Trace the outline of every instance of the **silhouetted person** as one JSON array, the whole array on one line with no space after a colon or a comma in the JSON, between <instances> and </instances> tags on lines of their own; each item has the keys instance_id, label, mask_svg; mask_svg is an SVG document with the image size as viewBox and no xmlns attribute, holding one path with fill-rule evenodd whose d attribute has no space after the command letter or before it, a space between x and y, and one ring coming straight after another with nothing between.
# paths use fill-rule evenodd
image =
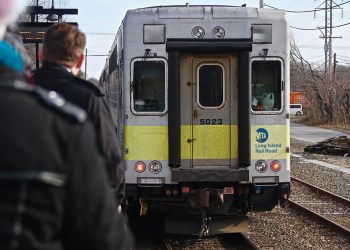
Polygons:
<instances>
[{"instance_id":1,"label":"silhouetted person","mask_svg":"<svg viewBox=\"0 0 350 250\"><path fill-rule=\"evenodd\" d=\"M43 49L42 58L43 66L32 75L36 84L46 89L55 91L59 93L65 98L83 109L87 112L89 118L93 123L97 134L98 146L105 160L112 185L115 189L117 205L121 203L125 195L125 170L121 160L120 150L117 141L117 137L111 114L103 93L98 87L89 82L79 78L76 76L84 60L84 50L86 42L85 35L75 26L65 23L58 23L49 28L45 35Z\"/></svg>"},{"instance_id":2,"label":"silhouetted person","mask_svg":"<svg viewBox=\"0 0 350 250\"><path fill-rule=\"evenodd\" d=\"M8 43L3 40L6 25L10 23L18 11L17 0L0 0L0 147L0 250L15 249L23 250L36 249L58 250L65 249L92 249L101 250L132 249L131 237L120 215L116 213L111 190L108 184L104 161L97 147L95 130L87 118L86 112L79 108L69 103L52 91L48 93L41 88L28 85L24 79L24 63L18 52Z\"/></svg>"}]
</instances>

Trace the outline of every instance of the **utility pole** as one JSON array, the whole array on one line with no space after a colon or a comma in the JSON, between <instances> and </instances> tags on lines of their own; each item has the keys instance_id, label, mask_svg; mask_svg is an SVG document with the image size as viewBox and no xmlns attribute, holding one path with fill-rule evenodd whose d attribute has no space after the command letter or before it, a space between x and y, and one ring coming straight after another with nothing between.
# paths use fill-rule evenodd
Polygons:
<instances>
[{"instance_id":1,"label":"utility pole","mask_svg":"<svg viewBox=\"0 0 350 250\"><path fill-rule=\"evenodd\" d=\"M263 8L264 4L264 1L262 0L260 0L260 8Z\"/></svg>"},{"instance_id":2,"label":"utility pole","mask_svg":"<svg viewBox=\"0 0 350 250\"><path fill-rule=\"evenodd\" d=\"M332 44L332 30L333 30L332 26L333 14L332 16L333 1L331 0L329 2L329 21L330 19L329 26L329 41L328 58L328 68L329 78L331 78L331 74L332 68L331 63L332 65L332 55L333 51Z\"/></svg>"},{"instance_id":3,"label":"utility pole","mask_svg":"<svg viewBox=\"0 0 350 250\"><path fill-rule=\"evenodd\" d=\"M332 44L332 39L335 38L342 38L341 36L339 37L334 37L333 34L333 23L332 25L333 17L333 9L341 9L337 3L336 3L332 0L325 0L317 9L320 10L324 10L325 12L325 26L323 27L318 27L322 34L323 35L319 37L323 39L324 39L325 43L324 42L325 61L324 76L325 80L330 80L332 73L332 55L333 51ZM323 5L322 4L324 4L324 8L319 8ZM334 3L335 7L333 5Z\"/></svg>"},{"instance_id":4,"label":"utility pole","mask_svg":"<svg viewBox=\"0 0 350 250\"><path fill-rule=\"evenodd\" d=\"M85 48L85 72L84 77L86 81L87 77L87 63L88 57L107 57L110 55L108 54L92 54L88 55L88 50L89 49Z\"/></svg>"},{"instance_id":5,"label":"utility pole","mask_svg":"<svg viewBox=\"0 0 350 250\"><path fill-rule=\"evenodd\" d=\"M336 53L334 53L333 60L334 58L333 67L332 81L335 82L336 78L336 63L337 65L336 57Z\"/></svg>"}]
</instances>

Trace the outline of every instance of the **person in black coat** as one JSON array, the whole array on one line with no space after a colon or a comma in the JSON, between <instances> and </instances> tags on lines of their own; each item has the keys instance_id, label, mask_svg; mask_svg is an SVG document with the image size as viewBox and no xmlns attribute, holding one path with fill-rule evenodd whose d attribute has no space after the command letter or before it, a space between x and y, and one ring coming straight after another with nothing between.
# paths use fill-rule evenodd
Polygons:
<instances>
[{"instance_id":1,"label":"person in black coat","mask_svg":"<svg viewBox=\"0 0 350 250\"><path fill-rule=\"evenodd\" d=\"M121 216L116 211L111 190L108 184L103 159L98 150L95 131L84 110L70 104L53 91L47 92L40 88L28 85L24 80L24 64L20 56L12 46L2 40L3 35L0 28L0 153L0 250L15 249L24 250L37 249L56 250L71 249L112 250L133 248L132 238ZM0 2L0 27L1 21L2 7L10 1Z\"/></svg>"},{"instance_id":2,"label":"person in black coat","mask_svg":"<svg viewBox=\"0 0 350 250\"><path fill-rule=\"evenodd\" d=\"M112 186L115 189L117 206L121 204L125 195L125 171L121 156L120 149L117 140L116 130L112 118L111 114L104 95L98 87L87 81L76 77L84 59L84 49L86 42L85 35L75 26L65 23L58 23L49 28L45 35L42 57L43 64L41 68L35 71L33 75L34 80L37 85L49 90L54 90L73 103L82 108L87 112L89 119L93 122L98 138L98 143L100 151L104 157Z\"/></svg>"}]
</instances>

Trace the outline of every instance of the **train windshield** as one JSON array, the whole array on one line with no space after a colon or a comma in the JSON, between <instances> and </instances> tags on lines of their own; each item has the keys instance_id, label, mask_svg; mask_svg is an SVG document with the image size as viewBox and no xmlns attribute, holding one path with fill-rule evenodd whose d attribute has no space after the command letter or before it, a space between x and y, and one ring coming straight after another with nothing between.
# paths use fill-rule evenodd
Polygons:
<instances>
[{"instance_id":1,"label":"train windshield","mask_svg":"<svg viewBox=\"0 0 350 250\"><path fill-rule=\"evenodd\" d=\"M252 62L252 87L251 106L253 111L275 111L277 112L281 110L282 106L282 62L279 60L266 60L266 58L263 60L257 60Z\"/></svg>"},{"instance_id":2,"label":"train windshield","mask_svg":"<svg viewBox=\"0 0 350 250\"><path fill-rule=\"evenodd\" d=\"M133 62L133 71L132 75L133 77L132 81L133 101L132 105L135 112L146 113L155 113L164 112L166 108L166 75L165 62L161 60L137 60Z\"/></svg>"}]
</instances>

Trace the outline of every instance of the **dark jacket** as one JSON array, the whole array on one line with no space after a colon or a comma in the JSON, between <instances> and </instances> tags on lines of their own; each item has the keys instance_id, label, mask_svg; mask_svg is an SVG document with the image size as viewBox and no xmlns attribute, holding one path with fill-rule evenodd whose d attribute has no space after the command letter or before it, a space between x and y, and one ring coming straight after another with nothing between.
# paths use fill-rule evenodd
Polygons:
<instances>
[{"instance_id":1,"label":"dark jacket","mask_svg":"<svg viewBox=\"0 0 350 250\"><path fill-rule=\"evenodd\" d=\"M21 77L7 69L0 68L0 186L0 249L24 249L28 250L35 249L45 250L78 249L114 250L119 249L130 249L131 245L130 235L126 230L122 219L118 214L111 198L112 194L107 181L107 176L103 168L104 162L96 146L94 129L91 123L86 121L86 113L82 110L60 98L55 97L53 93L49 95L42 89L30 86L22 81Z\"/></svg>"},{"instance_id":2,"label":"dark jacket","mask_svg":"<svg viewBox=\"0 0 350 250\"><path fill-rule=\"evenodd\" d=\"M125 195L125 170L122 164L120 150L117 141L117 137L111 114L104 95L100 90L100 89L91 83L75 76L62 66L57 64L44 64L41 68L34 72L33 76L36 85L40 86L48 90L53 90L61 94L64 98L85 110L94 125L97 136L99 148L106 162L108 173L111 179L112 185L116 190L116 195L117 203L121 202Z\"/></svg>"}]
</instances>

